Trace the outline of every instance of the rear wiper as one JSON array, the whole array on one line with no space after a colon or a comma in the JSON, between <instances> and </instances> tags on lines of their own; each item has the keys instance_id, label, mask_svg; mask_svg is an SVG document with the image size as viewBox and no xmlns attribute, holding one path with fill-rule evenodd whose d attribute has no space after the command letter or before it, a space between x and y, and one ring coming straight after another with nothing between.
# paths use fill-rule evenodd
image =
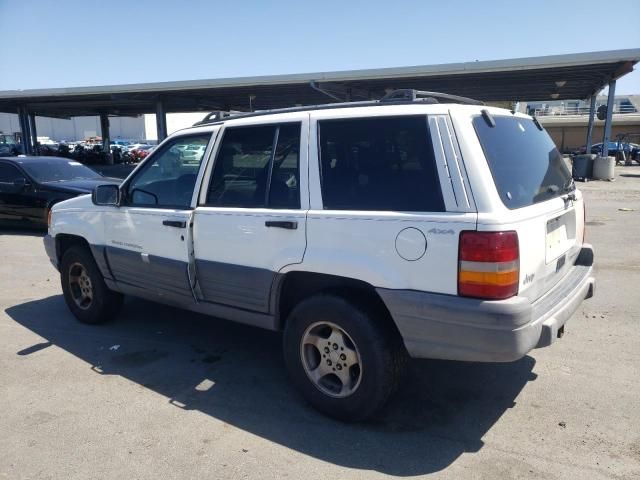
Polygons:
<instances>
[{"instance_id":1,"label":"rear wiper","mask_svg":"<svg viewBox=\"0 0 640 480\"><path fill-rule=\"evenodd\" d=\"M565 192L572 192L576 190L576 186L573 178L571 177L563 184L562 191Z\"/></svg>"},{"instance_id":2,"label":"rear wiper","mask_svg":"<svg viewBox=\"0 0 640 480\"><path fill-rule=\"evenodd\" d=\"M575 194L576 186L574 181L572 177L570 179L566 181L564 185L562 191L568 193L566 197L563 198L565 203L565 207L567 206L568 202L573 201L574 203L577 199Z\"/></svg>"}]
</instances>

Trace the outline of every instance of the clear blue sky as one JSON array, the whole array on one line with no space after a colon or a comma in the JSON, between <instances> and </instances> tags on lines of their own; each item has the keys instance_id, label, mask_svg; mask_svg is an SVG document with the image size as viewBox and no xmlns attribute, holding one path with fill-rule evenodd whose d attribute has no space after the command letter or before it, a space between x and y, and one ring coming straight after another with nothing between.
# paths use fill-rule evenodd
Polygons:
<instances>
[{"instance_id":1,"label":"clear blue sky","mask_svg":"<svg viewBox=\"0 0 640 480\"><path fill-rule=\"evenodd\" d=\"M461 62L640 47L640 0L506 1L376 1L268 1L66 0L0 0L0 36L2 43L0 90L97 85L242 76ZM640 93L640 72L636 71L618 82L617 93Z\"/></svg>"}]
</instances>

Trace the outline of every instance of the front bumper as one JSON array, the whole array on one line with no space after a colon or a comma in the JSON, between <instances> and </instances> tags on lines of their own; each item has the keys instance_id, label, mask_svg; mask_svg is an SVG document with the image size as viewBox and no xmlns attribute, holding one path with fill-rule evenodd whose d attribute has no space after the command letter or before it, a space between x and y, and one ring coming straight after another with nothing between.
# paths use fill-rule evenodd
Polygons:
<instances>
[{"instance_id":1,"label":"front bumper","mask_svg":"<svg viewBox=\"0 0 640 480\"><path fill-rule=\"evenodd\" d=\"M506 362L517 360L533 349L550 345L558 337L558 333L567 321L575 312L583 300L594 295L595 279L593 275L593 248L589 245L584 245L576 263L569 274L551 290L541 298L532 303L526 298L517 296L504 301L486 301L455 296L403 290L377 289L399 330L409 354L415 358L432 358L467 361Z\"/></svg>"},{"instance_id":2,"label":"front bumper","mask_svg":"<svg viewBox=\"0 0 640 480\"><path fill-rule=\"evenodd\" d=\"M51 262L56 269L59 268L57 255L55 238L47 234L43 239L45 250Z\"/></svg>"}]
</instances>

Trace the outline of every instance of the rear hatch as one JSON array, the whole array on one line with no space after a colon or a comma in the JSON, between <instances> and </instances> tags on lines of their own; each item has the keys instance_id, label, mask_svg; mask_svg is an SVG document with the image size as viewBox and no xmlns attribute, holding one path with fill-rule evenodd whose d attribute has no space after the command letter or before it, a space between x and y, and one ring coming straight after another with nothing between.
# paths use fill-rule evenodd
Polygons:
<instances>
[{"instance_id":1,"label":"rear hatch","mask_svg":"<svg viewBox=\"0 0 640 480\"><path fill-rule=\"evenodd\" d=\"M472 122L485 155L494 184L501 203L497 212L491 212L486 216L487 222L479 221L478 230L514 230L518 233L519 251L519 295L535 300L543 295L564 278L574 264L583 243L584 227L584 205L581 193L576 190L569 170L553 141L537 121L528 116L507 114L491 114L485 111L482 115L473 116Z\"/></svg>"}]
</instances>

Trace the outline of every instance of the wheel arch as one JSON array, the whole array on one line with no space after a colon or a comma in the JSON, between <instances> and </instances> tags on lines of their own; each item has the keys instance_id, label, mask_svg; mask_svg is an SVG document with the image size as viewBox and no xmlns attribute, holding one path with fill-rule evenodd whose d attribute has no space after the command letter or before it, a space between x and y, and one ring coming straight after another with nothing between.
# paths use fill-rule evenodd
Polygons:
<instances>
[{"instance_id":1,"label":"wheel arch","mask_svg":"<svg viewBox=\"0 0 640 480\"><path fill-rule=\"evenodd\" d=\"M55 236L56 255L58 262L60 262L65 252L70 248L74 246L81 246L85 247L91 252L90 244L84 237L77 235L61 233Z\"/></svg>"},{"instance_id":2,"label":"wheel arch","mask_svg":"<svg viewBox=\"0 0 640 480\"><path fill-rule=\"evenodd\" d=\"M276 321L276 330L284 329L288 315L302 300L321 293L332 293L368 307L378 309L390 327L399 335L400 334L386 305L376 290L374 286L364 281L352 278L320 273L304 271L292 271L279 275L274 285L272 299Z\"/></svg>"},{"instance_id":3,"label":"wheel arch","mask_svg":"<svg viewBox=\"0 0 640 480\"><path fill-rule=\"evenodd\" d=\"M87 249L92 256L98 267L103 277L107 280L112 280L113 276L110 268L104 247L91 245L85 237L79 235L63 233L60 233L55 236L56 254L58 262L60 263L65 252L70 248L74 246L81 246Z\"/></svg>"}]
</instances>

